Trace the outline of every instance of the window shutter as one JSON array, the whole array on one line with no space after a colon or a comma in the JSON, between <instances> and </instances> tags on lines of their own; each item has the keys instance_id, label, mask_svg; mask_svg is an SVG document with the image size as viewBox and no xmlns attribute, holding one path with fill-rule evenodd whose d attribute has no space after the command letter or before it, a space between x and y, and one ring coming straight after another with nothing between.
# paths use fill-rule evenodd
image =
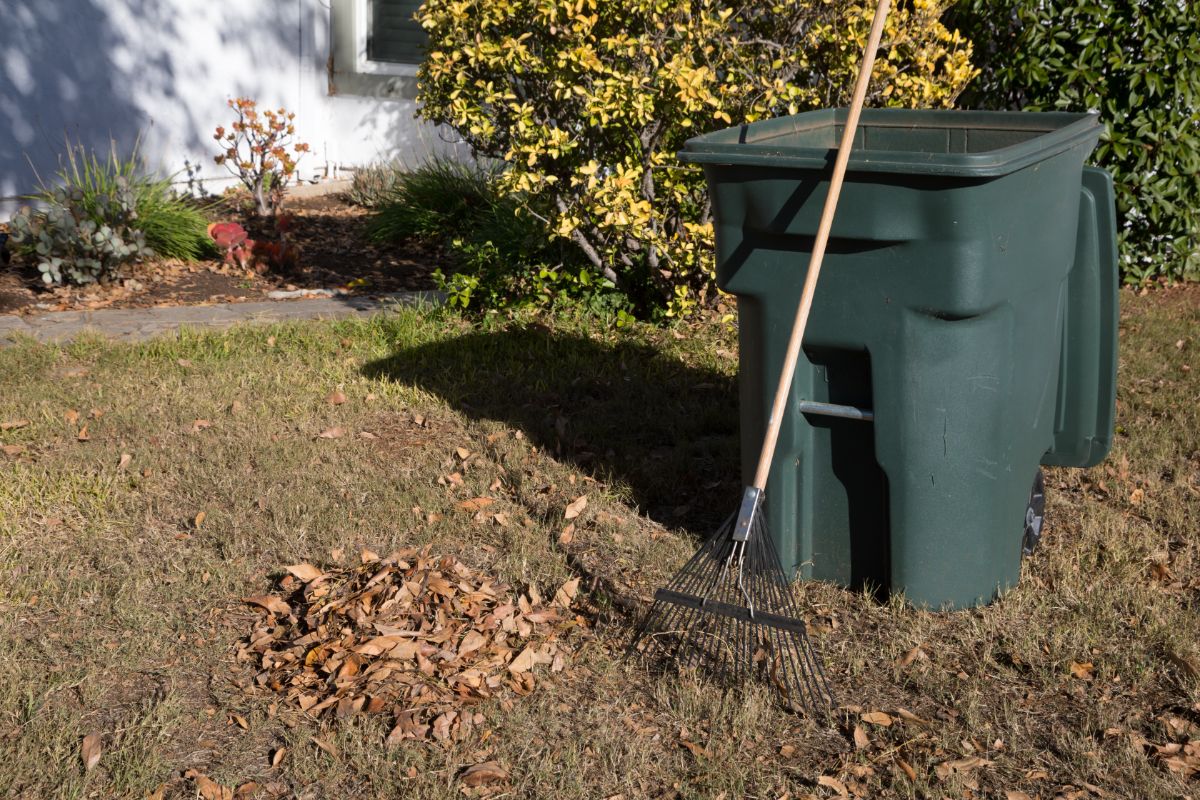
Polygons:
<instances>
[{"instance_id":1,"label":"window shutter","mask_svg":"<svg viewBox=\"0 0 1200 800\"><path fill-rule=\"evenodd\" d=\"M371 16L367 47L368 58L373 61L412 64L418 64L423 60L427 34L413 18L423 0L370 0Z\"/></svg>"}]
</instances>

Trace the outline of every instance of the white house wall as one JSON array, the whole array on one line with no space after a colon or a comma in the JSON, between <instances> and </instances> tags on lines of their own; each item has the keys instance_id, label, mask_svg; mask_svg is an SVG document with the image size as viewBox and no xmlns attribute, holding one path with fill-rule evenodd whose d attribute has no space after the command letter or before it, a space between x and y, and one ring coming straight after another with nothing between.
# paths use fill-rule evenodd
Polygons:
<instances>
[{"instance_id":1,"label":"white house wall","mask_svg":"<svg viewBox=\"0 0 1200 800\"><path fill-rule=\"evenodd\" d=\"M310 144L313 152L301 161L301 174L309 179L335 166L356 166L380 159L399 158L412 164L432 149L448 148L437 130L414 119L413 79L357 74L352 53L356 42L354 0L0 0L0 216L11 212L20 196L36 188L38 175L52 179L67 140L104 152L111 140L126 154L140 137L140 151L151 168L186 179L190 169L206 191L218 191L232 180L214 161L213 129L232 120L225 101L240 96L255 98L261 106L284 107L296 113L297 138ZM335 32L341 44L334 60Z\"/></svg>"}]
</instances>

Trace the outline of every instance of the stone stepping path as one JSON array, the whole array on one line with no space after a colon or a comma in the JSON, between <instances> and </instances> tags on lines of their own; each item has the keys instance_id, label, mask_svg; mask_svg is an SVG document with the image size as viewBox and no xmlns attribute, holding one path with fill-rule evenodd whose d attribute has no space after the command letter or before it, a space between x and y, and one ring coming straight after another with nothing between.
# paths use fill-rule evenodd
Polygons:
<instances>
[{"instance_id":1,"label":"stone stepping path","mask_svg":"<svg viewBox=\"0 0 1200 800\"><path fill-rule=\"evenodd\" d=\"M85 332L93 332L118 341L137 341L175 332L184 327L200 329L224 328L239 323L275 323L300 320L336 319L359 316L367 317L398 305L414 305L422 302L433 305L441 302L442 296L436 292L403 292L376 297L353 296L282 301L271 301L191 306L51 312L26 316L0 314L0 347L8 346L23 335L44 343L60 343L68 341Z\"/></svg>"}]
</instances>

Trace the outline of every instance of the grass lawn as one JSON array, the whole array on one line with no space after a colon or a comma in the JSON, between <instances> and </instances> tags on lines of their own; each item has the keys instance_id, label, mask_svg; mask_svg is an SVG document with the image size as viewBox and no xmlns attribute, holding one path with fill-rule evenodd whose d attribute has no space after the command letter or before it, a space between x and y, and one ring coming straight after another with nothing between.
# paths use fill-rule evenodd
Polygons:
<instances>
[{"instance_id":1,"label":"grass lawn","mask_svg":"<svg viewBox=\"0 0 1200 800\"><path fill-rule=\"evenodd\" d=\"M235 330L121 346L86 340L61 348L25 343L0 351L0 424L0 497L0 797L220 797L222 786L263 797L462 797L465 793L524 798L809 797L1169 798L1200 794L1192 769L1200 765L1200 293L1189 289L1123 296L1119 436L1109 460L1095 470L1050 470L1047 484L1047 531L1019 586L990 608L953 614L925 613L820 584L801 587L845 712L832 728L778 710L758 688L726 694L687 678L654 675L620 656L630 599L647 596L737 503L736 333L716 326L600 332L567 320L476 327L452 317L409 310L370 321ZM592 621L565 670L543 674L529 696L503 694L478 706L478 735L457 743L384 745L389 721L368 715L314 719L253 683L254 669L235 660L236 649L262 615L240 598L274 592L286 565L426 545L512 584L548 593L582 570L581 613ZM465 766L497 761L509 778L477 788L464 786ZM564 508L584 494L589 503L564 537ZM80 743L96 733L100 760L85 772ZM494 501L484 510L460 503L480 496Z\"/></svg>"}]
</instances>

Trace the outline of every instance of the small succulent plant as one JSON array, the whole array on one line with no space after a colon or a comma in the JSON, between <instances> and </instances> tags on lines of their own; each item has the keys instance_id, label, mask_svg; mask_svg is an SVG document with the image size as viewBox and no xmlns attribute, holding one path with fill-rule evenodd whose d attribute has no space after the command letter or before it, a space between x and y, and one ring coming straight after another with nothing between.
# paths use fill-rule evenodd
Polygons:
<instances>
[{"instance_id":1,"label":"small succulent plant","mask_svg":"<svg viewBox=\"0 0 1200 800\"><path fill-rule=\"evenodd\" d=\"M115 277L125 265L153 255L145 242L144 235L136 226L136 196L126 180L120 178L111 196L88 196L77 187L59 187L49 190L44 198L47 204L45 209L21 208L10 222L10 234L13 245L20 251L31 255L47 285L68 283L86 284Z\"/></svg>"}]
</instances>

